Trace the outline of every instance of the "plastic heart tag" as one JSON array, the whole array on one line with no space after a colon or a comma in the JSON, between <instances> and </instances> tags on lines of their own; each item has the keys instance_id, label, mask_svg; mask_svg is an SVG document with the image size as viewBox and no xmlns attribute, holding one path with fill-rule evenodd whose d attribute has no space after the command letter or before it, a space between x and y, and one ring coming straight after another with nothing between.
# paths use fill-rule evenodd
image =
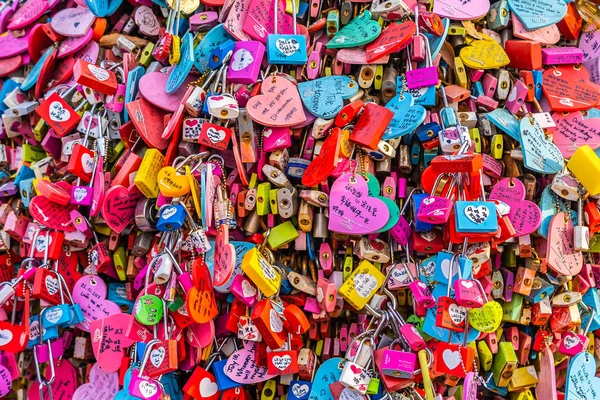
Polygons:
<instances>
[{"instance_id":1,"label":"plastic heart tag","mask_svg":"<svg viewBox=\"0 0 600 400\"><path fill-rule=\"evenodd\" d=\"M400 51L409 45L412 41L417 28L413 21L408 21L401 23L393 22L385 28L377 39L366 46L366 59L368 63L372 63L382 57L386 55Z\"/></svg>"},{"instance_id":2,"label":"plastic heart tag","mask_svg":"<svg viewBox=\"0 0 600 400\"><path fill-rule=\"evenodd\" d=\"M389 221L389 210L383 201L374 197L369 197L367 183L361 175L344 174L334 182L331 190L329 206L330 217L328 226L331 231L355 235L367 234L375 232L384 226Z\"/></svg>"},{"instance_id":3,"label":"plastic heart tag","mask_svg":"<svg viewBox=\"0 0 600 400\"><path fill-rule=\"evenodd\" d=\"M541 222L541 212L539 207L534 203L525 199L525 187L521 181L515 178L506 178L498 182L491 191L489 198L491 200L499 200L509 205L510 211L508 216L515 229L517 237L533 233L539 226Z\"/></svg>"},{"instance_id":4,"label":"plastic heart tag","mask_svg":"<svg viewBox=\"0 0 600 400\"><path fill-rule=\"evenodd\" d=\"M560 67L547 69L543 74L543 84L542 88L551 109L555 111L564 111L568 112L585 110L594 107L600 103L600 91L597 85L588 81L584 78L588 71L581 67L579 73L575 73L571 67Z\"/></svg>"},{"instance_id":5,"label":"plastic heart tag","mask_svg":"<svg viewBox=\"0 0 600 400\"><path fill-rule=\"evenodd\" d=\"M600 32L594 23L592 21L584 27L582 35L579 42L579 48L583 51L584 61L592 60L600 56Z\"/></svg>"},{"instance_id":6,"label":"plastic heart tag","mask_svg":"<svg viewBox=\"0 0 600 400\"><path fill-rule=\"evenodd\" d=\"M85 0L85 3L90 10L98 17L103 18L114 13L121 5L123 0Z\"/></svg>"},{"instance_id":7,"label":"plastic heart tag","mask_svg":"<svg viewBox=\"0 0 600 400\"><path fill-rule=\"evenodd\" d=\"M486 14L490 8L490 4L489 0L435 0L434 5L433 12L437 14L442 18L448 18L454 20L471 20L478 19Z\"/></svg>"},{"instance_id":8,"label":"plastic heart tag","mask_svg":"<svg viewBox=\"0 0 600 400\"><path fill-rule=\"evenodd\" d=\"M537 396L542 399L553 400L557 400L556 379L556 375L553 352L548 346L542 346L542 350L539 352L540 362L540 368L539 381L535 391Z\"/></svg>"},{"instance_id":9,"label":"plastic heart tag","mask_svg":"<svg viewBox=\"0 0 600 400\"><path fill-rule=\"evenodd\" d=\"M358 91L358 86L357 82L345 76L332 76L320 78L315 80L299 83L298 88L303 104L310 113L320 118L329 119L334 118L344 105L344 100L354 96Z\"/></svg>"},{"instance_id":10,"label":"plastic heart tag","mask_svg":"<svg viewBox=\"0 0 600 400\"><path fill-rule=\"evenodd\" d=\"M386 105L387 108L394 112L394 116L386 129L382 139L387 140L400 137L414 131L416 127L422 124L426 116L426 112L425 108L419 105L414 105L414 100L412 96L408 94L401 94L393 97Z\"/></svg>"},{"instance_id":11,"label":"plastic heart tag","mask_svg":"<svg viewBox=\"0 0 600 400\"><path fill-rule=\"evenodd\" d=\"M583 266L583 256L581 251L575 251L574 244L573 225L571 219L567 217L565 213L561 212L554 215L551 220L548 233L547 248L547 264L554 271L563 275L578 275Z\"/></svg>"},{"instance_id":12,"label":"plastic heart tag","mask_svg":"<svg viewBox=\"0 0 600 400\"><path fill-rule=\"evenodd\" d=\"M235 352L228 358L224 368L225 373L232 381L242 384L259 383L273 378L275 376L268 374L267 368L257 366L255 362L255 351L253 347L253 350L242 349Z\"/></svg>"},{"instance_id":13,"label":"plastic heart tag","mask_svg":"<svg viewBox=\"0 0 600 400\"><path fill-rule=\"evenodd\" d=\"M89 382L80 386L75 392L73 396L73 400L85 400L89 399L100 400L112 400L118 391L119 389L119 373L106 373L97 363L92 366L89 375Z\"/></svg>"},{"instance_id":14,"label":"plastic heart tag","mask_svg":"<svg viewBox=\"0 0 600 400\"><path fill-rule=\"evenodd\" d=\"M77 388L77 374L73 365L66 359L62 359L55 367L55 375L54 380L51 386L52 392L52 398L69 400L73 398L73 395ZM34 382L30 387L27 393L29 400L40 400L39 393L39 382ZM45 378L50 381L52 373L49 367L45 373ZM43 399L49 398L48 388L44 386L43 393Z\"/></svg>"},{"instance_id":15,"label":"plastic heart tag","mask_svg":"<svg viewBox=\"0 0 600 400\"><path fill-rule=\"evenodd\" d=\"M560 39L560 31L555 24L545 27L530 31L526 28L516 16L515 14L512 14L513 34L520 39L537 41L545 45L555 45ZM584 42L583 38L581 42Z\"/></svg>"},{"instance_id":16,"label":"plastic heart tag","mask_svg":"<svg viewBox=\"0 0 600 400\"><path fill-rule=\"evenodd\" d=\"M80 37L85 35L96 19L96 17L88 8L67 8L56 13L51 20L51 27L59 34L68 37Z\"/></svg>"},{"instance_id":17,"label":"plastic heart tag","mask_svg":"<svg viewBox=\"0 0 600 400\"><path fill-rule=\"evenodd\" d=\"M266 43L267 34L274 34L274 18L275 2L271 0L252 0L248 8L248 12L243 27L243 32L254 39ZM286 8L286 3L282 0L276 0L280 3L277 5L278 15L278 34L293 34L293 17L289 14L285 12Z\"/></svg>"},{"instance_id":18,"label":"plastic heart tag","mask_svg":"<svg viewBox=\"0 0 600 400\"><path fill-rule=\"evenodd\" d=\"M115 303L106 299L107 293L107 288L105 283L98 275L87 275L79 279L74 288L72 296L75 303L80 305L85 320L76 326L86 332L90 331L91 321L98 320L114 314L120 314L122 309Z\"/></svg>"},{"instance_id":19,"label":"plastic heart tag","mask_svg":"<svg viewBox=\"0 0 600 400\"><path fill-rule=\"evenodd\" d=\"M49 228L67 232L74 232L75 228L71 221L70 212L78 206L72 204L60 205L47 199L46 197L39 195L30 200L29 210L32 217L41 224ZM58 182L57 185L63 183L69 185L65 182Z\"/></svg>"},{"instance_id":20,"label":"plastic heart tag","mask_svg":"<svg viewBox=\"0 0 600 400\"><path fill-rule=\"evenodd\" d=\"M122 186L118 185L112 187L106 192L102 207L102 215L107 225L113 230L118 233L122 232L133 219L137 202L143 196L134 184L128 189Z\"/></svg>"},{"instance_id":21,"label":"plastic heart tag","mask_svg":"<svg viewBox=\"0 0 600 400\"><path fill-rule=\"evenodd\" d=\"M170 72L166 85L166 93L171 94L181 87L188 76L194 62L194 56L193 45L194 37L192 33L188 32L182 40L181 47L180 60Z\"/></svg>"},{"instance_id":22,"label":"plastic heart tag","mask_svg":"<svg viewBox=\"0 0 600 400\"><path fill-rule=\"evenodd\" d=\"M31 30L29 30L22 36L18 37L9 32L1 36L0 37L0 58L4 59L10 57L20 54L27 51L28 47L28 43Z\"/></svg>"},{"instance_id":23,"label":"plastic heart tag","mask_svg":"<svg viewBox=\"0 0 600 400\"><path fill-rule=\"evenodd\" d=\"M485 38L482 40L473 40L469 46L463 47L460 51L460 58L467 67L474 69L481 69L485 70L490 69L496 69L508 65L510 60L503 48L498 42L486 35L481 35Z\"/></svg>"},{"instance_id":24,"label":"plastic heart tag","mask_svg":"<svg viewBox=\"0 0 600 400\"><path fill-rule=\"evenodd\" d=\"M524 165L528 168L539 173L550 174L554 174L559 172L563 169L564 161L562 154L556 145L546 139L543 130L536 120L528 118L523 118L520 122L521 143L523 151Z\"/></svg>"},{"instance_id":25,"label":"plastic heart tag","mask_svg":"<svg viewBox=\"0 0 600 400\"><path fill-rule=\"evenodd\" d=\"M12 17L7 27L10 30L14 30L19 29L28 25L42 16L49 8L49 3L45 0L28 0L18 9Z\"/></svg>"},{"instance_id":26,"label":"plastic heart tag","mask_svg":"<svg viewBox=\"0 0 600 400\"><path fill-rule=\"evenodd\" d=\"M518 17L528 30L533 30L551 25L561 21L565 16L567 12L567 3L563 0L508 0L508 4L513 13Z\"/></svg>"},{"instance_id":27,"label":"plastic heart tag","mask_svg":"<svg viewBox=\"0 0 600 400\"><path fill-rule=\"evenodd\" d=\"M568 367L565 391L565 400L594 400L600 398L600 378L595 377L596 369L596 362L594 356L587 352L582 352L571 359Z\"/></svg>"},{"instance_id":28,"label":"plastic heart tag","mask_svg":"<svg viewBox=\"0 0 600 400\"><path fill-rule=\"evenodd\" d=\"M381 32L381 27L377 21L372 19L372 15L370 11L366 10L365 11L352 20L351 20L349 24L340 29L331 40L327 43L326 47L335 49L356 47L370 43L378 37Z\"/></svg>"},{"instance_id":29,"label":"plastic heart tag","mask_svg":"<svg viewBox=\"0 0 600 400\"><path fill-rule=\"evenodd\" d=\"M565 158L570 158L579 147L587 144L594 150L600 147L600 118L590 118L584 119L582 113L578 111L564 115L561 113L555 113L553 116L556 126L553 133L553 141L557 146Z\"/></svg>"},{"instance_id":30,"label":"plastic heart tag","mask_svg":"<svg viewBox=\"0 0 600 400\"><path fill-rule=\"evenodd\" d=\"M261 86L262 94L250 98L246 106L247 111L252 120L265 126L288 127L304 123L306 119L298 90L295 84L283 75L276 75L264 80Z\"/></svg>"},{"instance_id":31,"label":"plastic heart tag","mask_svg":"<svg viewBox=\"0 0 600 400\"><path fill-rule=\"evenodd\" d=\"M320 365L314 376L310 393L308 400L335 400L330 388L330 384L339 380L342 371L341 367L345 360L339 357L335 357L327 360Z\"/></svg>"},{"instance_id":32,"label":"plastic heart tag","mask_svg":"<svg viewBox=\"0 0 600 400\"><path fill-rule=\"evenodd\" d=\"M332 129L329 135L325 140L318 156L313 159L306 169L304 174L302 177L302 183L309 187L315 186L324 181L330 176L337 166L341 139L341 131L338 129Z\"/></svg>"},{"instance_id":33,"label":"plastic heart tag","mask_svg":"<svg viewBox=\"0 0 600 400\"><path fill-rule=\"evenodd\" d=\"M135 342L124 334L126 333L131 321L131 315L127 314L114 314L91 322L90 330L92 341L92 348L97 362L105 372L117 372L121 365L121 361L124 355L124 349L129 347Z\"/></svg>"}]
</instances>

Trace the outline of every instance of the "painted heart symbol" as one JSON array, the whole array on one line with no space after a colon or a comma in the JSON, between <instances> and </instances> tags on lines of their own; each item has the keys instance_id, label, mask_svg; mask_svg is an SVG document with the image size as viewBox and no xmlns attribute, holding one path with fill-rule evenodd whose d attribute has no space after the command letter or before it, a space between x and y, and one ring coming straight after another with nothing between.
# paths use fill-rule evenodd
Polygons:
<instances>
[{"instance_id":1,"label":"painted heart symbol","mask_svg":"<svg viewBox=\"0 0 600 400\"><path fill-rule=\"evenodd\" d=\"M272 309L271 308L269 317L271 330L276 333L279 333L283 331L283 322L276 310Z\"/></svg>"},{"instance_id":2,"label":"painted heart symbol","mask_svg":"<svg viewBox=\"0 0 600 400\"><path fill-rule=\"evenodd\" d=\"M546 70L543 74L543 84L542 89L550 107L554 111L562 111L569 112L586 110L590 108L594 107L600 103L600 95L599 86L589 81L589 75L586 76L587 70L580 68L581 72L577 73L566 67L559 67Z\"/></svg>"},{"instance_id":3,"label":"painted heart symbol","mask_svg":"<svg viewBox=\"0 0 600 400\"><path fill-rule=\"evenodd\" d=\"M377 279L373 275L360 273L355 275L354 274L353 282L357 292L361 297L366 298L370 298L373 293L373 291L377 289L378 283Z\"/></svg>"},{"instance_id":4,"label":"painted heart symbol","mask_svg":"<svg viewBox=\"0 0 600 400\"><path fill-rule=\"evenodd\" d=\"M362 373L362 368L354 364L353 363L350 367L351 371L356 375L358 375Z\"/></svg>"},{"instance_id":5,"label":"painted heart symbol","mask_svg":"<svg viewBox=\"0 0 600 400\"><path fill-rule=\"evenodd\" d=\"M0 346L3 346L11 342L13 338L13 332L7 329L2 329L4 330L0 330Z\"/></svg>"},{"instance_id":6,"label":"painted heart symbol","mask_svg":"<svg viewBox=\"0 0 600 400\"><path fill-rule=\"evenodd\" d=\"M188 177L184 175L178 175L175 168L171 166L161 168L157 175L158 188L162 195L166 197L178 197L186 195L190 190L190 181Z\"/></svg>"},{"instance_id":7,"label":"painted heart symbol","mask_svg":"<svg viewBox=\"0 0 600 400\"><path fill-rule=\"evenodd\" d=\"M594 400L600 398L600 378L595 376L596 370L596 362L594 356L587 352L582 352L571 359L568 367L565 391L565 400Z\"/></svg>"},{"instance_id":8,"label":"painted heart symbol","mask_svg":"<svg viewBox=\"0 0 600 400\"><path fill-rule=\"evenodd\" d=\"M289 367L292 362L292 358L288 355L283 355L285 356L275 356L272 358L273 364L275 367L282 371Z\"/></svg>"},{"instance_id":9,"label":"painted heart symbol","mask_svg":"<svg viewBox=\"0 0 600 400\"><path fill-rule=\"evenodd\" d=\"M557 146L565 158L570 158L579 147L587 144L594 150L600 147L600 118L584 118L581 112L577 111L565 115L561 113L554 113L553 118L556 124L556 127L553 132L553 141Z\"/></svg>"},{"instance_id":10,"label":"painted heart symbol","mask_svg":"<svg viewBox=\"0 0 600 400\"><path fill-rule=\"evenodd\" d=\"M326 47L334 49L345 48L350 48L364 45L369 43L376 39L381 32L381 27L377 21L373 19L370 11L366 10L365 11L353 19L345 26L341 28L327 44Z\"/></svg>"},{"instance_id":11,"label":"painted heart symbol","mask_svg":"<svg viewBox=\"0 0 600 400\"><path fill-rule=\"evenodd\" d=\"M254 58L251 52L242 48L235 52L230 63L230 68L235 71L240 71L245 69L249 66L254 62Z\"/></svg>"},{"instance_id":12,"label":"painted heart symbol","mask_svg":"<svg viewBox=\"0 0 600 400\"><path fill-rule=\"evenodd\" d=\"M501 45L489 36L482 34L483 40L473 40L469 46L463 47L460 51L460 58L467 67L475 69L496 69L508 65L510 60L506 53Z\"/></svg>"},{"instance_id":13,"label":"painted heart symbol","mask_svg":"<svg viewBox=\"0 0 600 400\"><path fill-rule=\"evenodd\" d=\"M469 205L464 209L464 213L467 217L471 221L476 224L480 224L486 221L489 216L489 211L486 206L482 205L476 207L471 205Z\"/></svg>"},{"instance_id":14,"label":"painted heart symbol","mask_svg":"<svg viewBox=\"0 0 600 400\"><path fill-rule=\"evenodd\" d=\"M84 170L87 174L91 174L93 170L95 164L94 159L90 154L86 153L84 153L81 158L81 163Z\"/></svg>"},{"instance_id":15,"label":"painted heart symbol","mask_svg":"<svg viewBox=\"0 0 600 400\"><path fill-rule=\"evenodd\" d=\"M547 263L550 268L556 272L565 275L578 275L583 266L583 256L581 251L575 251L574 243L573 226L571 219L566 217L565 213L561 212L554 215L551 220L548 232L547 249Z\"/></svg>"},{"instance_id":16,"label":"painted heart symbol","mask_svg":"<svg viewBox=\"0 0 600 400\"><path fill-rule=\"evenodd\" d=\"M135 214L135 207L138 200L143 196L134 184L128 189L119 185L112 187L106 192L102 206L102 215L107 225L117 233L121 233L133 219Z\"/></svg>"},{"instance_id":17,"label":"painted heart symbol","mask_svg":"<svg viewBox=\"0 0 600 400\"><path fill-rule=\"evenodd\" d=\"M306 384L299 384L297 383L292 386L292 393L298 398L300 398L305 395L309 393L310 387Z\"/></svg>"},{"instance_id":18,"label":"painted heart symbol","mask_svg":"<svg viewBox=\"0 0 600 400\"><path fill-rule=\"evenodd\" d=\"M449 349L445 349L442 354L443 361L450 370L454 370L461 362L461 358L460 353L457 349L457 351L453 351Z\"/></svg>"},{"instance_id":19,"label":"painted heart symbol","mask_svg":"<svg viewBox=\"0 0 600 400\"><path fill-rule=\"evenodd\" d=\"M43 237L38 236L36 240L35 246L37 251L39 252L43 252L46 248L46 244L47 242L49 246L52 242L52 237L48 235L44 235Z\"/></svg>"},{"instance_id":20,"label":"painted heart symbol","mask_svg":"<svg viewBox=\"0 0 600 400\"><path fill-rule=\"evenodd\" d=\"M278 51L285 55L289 57L294 54L298 51L300 47L300 43L294 38L285 39L281 38L276 40L275 45Z\"/></svg>"},{"instance_id":21,"label":"painted heart symbol","mask_svg":"<svg viewBox=\"0 0 600 400\"><path fill-rule=\"evenodd\" d=\"M145 398L149 398L152 397L157 394L158 390L158 386L156 383L152 383L144 380L139 383L139 391L141 395Z\"/></svg>"},{"instance_id":22,"label":"painted heart symbol","mask_svg":"<svg viewBox=\"0 0 600 400\"><path fill-rule=\"evenodd\" d=\"M540 125L536 121L529 118L523 118L520 122L521 143L523 152L524 164L526 167L534 171L545 174L554 174L559 172L563 169L564 161L562 154L556 145L550 141L546 140L544 132Z\"/></svg>"},{"instance_id":23,"label":"painted heart symbol","mask_svg":"<svg viewBox=\"0 0 600 400\"><path fill-rule=\"evenodd\" d=\"M442 18L448 18L452 20L471 20L478 19L486 14L490 8L490 4L489 0L435 0L434 5L433 12Z\"/></svg>"},{"instance_id":24,"label":"painted heart symbol","mask_svg":"<svg viewBox=\"0 0 600 400\"><path fill-rule=\"evenodd\" d=\"M513 12L525 26L529 30L533 30L551 25L561 21L565 16L567 12L567 4L562 0L508 0L508 5Z\"/></svg>"},{"instance_id":25,"label":"painted heart symbol","mask_svg":"<svg viewBox=\"0 0 600 400\"><path fill-rule=\"evenodd\" d=\"M426 115L426 109L420 105L414 105L414 99L410 94L406 93L395 96L386 104L386 108L394 112L394 116L386 129L382 139L387 140L400 137L412 132L420 125L424 122Z\"/></svg>"},{"instance_id":26,"label":"painted heart symbol","mask_svg":"<svg viewBox=\"0 0 600 400\"><path fill-rule=\"evenodd\" d=\"M329 119L335 117L344 105L344 100L354 96L358 91L358 84L354 80L344 76L332 76L320 78L315 80L300 83L298 87L303 104L310 113L320 118Z\"/></svg>"},{"instance_id":27,"label":"painted heart symbol","mask_svg":"<svg viewBox=\"0 0 600 400\"><path fill-rule=\"evenodd\" d=\"M498 182L492 189L489 196L489 200L499 200L505 203L510 207L510 211L508 217L515 229L517 237L529 234L537 230L541 223L542 217L540 208L534 203L525 199L525 187L521 181L517 179L506 178Z\"/></svg>"},{"instance_id":28,"label":"painted heart symbol","mask_svg":"<svg viewBox=\"0 0 600 400\"><path fill-rule=\"evenodd\" d=\"M186 126L192 127L196 126L199 122L199 120L195 118L189 118L184 121Z\"/></svg>"},{"instance_id":29,"label":"painted heart symbol","mask_svg":"<svg viewBox=\"0 0 600 400\"><path fill-rule=\"evenodd\" d=\"M87 332L91 331L91 322L99 320L115 314L121 314L121 308L115 303L106 299L108 292L105 282L98 275L85 275L77 281L73 289L72 296L74 301L80 305L82 313L84 317L84 321L75 326Z\"/></svg>"},{"instance_id":30,"label":"painted heart symbol","mask_svg":"<svg viewBox=\"0 0 600 400\"><path fill-rule=\"evenodd\" d=\"M242 292L244 297L249 298L253 297L257 295L257 289L247 280L243 280L241 284Z\"/></svg>"},{"instance_id":31,"label":"painted heart symbol","mask_svg":"<svg viewBox=\"0 0 600 400\"><path fill-rule=\"evenodd\" d=\"M515 14L512 14L513 34L520 39L537 41L544 45L555 45L560 39L561 34L556 24L549 25L549 26L530 31L526 28L516 16ZM580 43L580 48L583 41L583 37Z\"/></svg>"},{"instance_id":32,"label":"painted heart symbol","mask_svg":"<svg viewBox=\"0 0 600 400\"><path fill-rule=\"evenodd\" d=\"M199 387L200 395L204 398L206 398L212 396L217 393L218 389L218 387L217 383L212 381L209 377L204 377L200 382Z\"/></svg>"},{"instance_id":33,"label":"painted heart symbol","mask_svg":"<svg viewBox=\"0 0 600 400\"><path fill-rule=\"evenodd\" d=\"M54 101L50 103L49 110L49 115L51 120L57 122L63 122L68 121L71 117L70 111L64 108L62 104L58 101Z\"/></svg>"},{"instance_id":34,"label":"painted heart symbol","mask_svg":"<svg viewBox=\"0 0 600 400\"><path fill-rule=\"evenodd\" d=\"M159 347L161 348L153 349L151 352L150 356L150 360L153 365L158 368L162 363L164 359L165 355L165 351L164 347Z\"/></svg>"},{"instance_id":35,"label":"painted heart symbol","mask_svg":"<svg viewBox=\"0 0 600 400\"><path fill-rule=\"evenodd\" d=\"M216 143L220 142L224 140L226 136L226 132L222 130L218 130L213 127L209 127L206 132L209 139L213 144Z\"/></svg>"},{"instance_id":36,"label":"painted heart symbol","mask_svg":"<svg viewBox=\"0 0 600 400\"><path fill-rule=\"evenodd\" d=\"M393 22L385 28L377 39L366 46L366 59L368 63L372 63L386 55L397 52L408 46L412 41L417 28L413 21L407 21L402 23Z\"/></svg>"},{"instance_id":37,"label":"painted heart symbol","mask_svg":"<svg viewBox=\"0 0 600 400\"><path fill-rule=\"evenodd\" d=\"M330 217L328 226L330 230L334 232L345 233L353 235L359 235L373 233L386 225L390 215L389 210L383 201L377 198L369 196L368 186L362 175L344 174L334 182L331 190L329 206Z\"/></svg>"},{"instance_id":38,"label":"painted heart symbol","mask_svg":"<svg viewBox=\"0 0 600 400\"><path fill-rule=\"evenodd\" d=\"M89 375L89 382L78 387L73 395L73 399L113 400L119 389L119 373L106 373L97 363L92 366Z\"/></svg>"},{"instance_id":39,"label":"painted heart symbol","mask_svg":"<svg viewBox=\"0 0 600 400\"><path fill-rule=\"evenodd\" d=\"M43 196L39 195L30 200L29 210L32 217L41 224L51 229L55 229L65 232L73 232L76 230L71 221L70 212L78 206L72 204L62 205L51 201ZM67 186L71 186L66 182L61 182L63 181L55 183L58 185L64 185L65 190Z\"/></svg>"},{"instance_id":40,"label":"painted heart symbol","mask_svg":"<svg viewBox=\"0 0 600 400\"><path fill-rule=\"evenodd\" d=\"M88 193L86 189L82 188L75 188L73 191L73 198L79 203L86 198L87 194Z\"/></svg>"},{"instance_id":41,"label":"painted heart symbol","mask_svg":"<svg viewBox=\"0 0 600 400\"><path fill-rule=\"evenodd\" d=\"M280 127L288 127L298 125L306 122L306 116L303 109L298 89L294 83L281 74L278 74L268 79L264 80L261 86L262 94L252 97L248 102L246 106L248 114L252 120L262 125Z\"/></svg>"},{"instance_id":42,"label":"painted heart symbol","mask_svg":"<svg viewBox=\"0 0 600 400\"><path fill-rule=\"evenodd\" d=\"M455 325L459 325L460 324L464 321L466 317L467 311L466 307L460 306L456 304L452 303L449 307L448 310L450 318Z\"/></svg>"}]
</instances>

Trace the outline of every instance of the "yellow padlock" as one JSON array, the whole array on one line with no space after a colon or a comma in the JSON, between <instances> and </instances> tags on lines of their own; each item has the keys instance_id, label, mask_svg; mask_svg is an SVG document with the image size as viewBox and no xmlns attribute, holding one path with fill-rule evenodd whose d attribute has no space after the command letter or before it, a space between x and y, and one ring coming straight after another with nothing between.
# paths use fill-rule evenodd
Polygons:
<instances>
[{"instance_id":1,"label":"yellow padlock","mask_svg":"<svg viewBox=\"0 0 600 400\"><path fill-rule=\"evenodd\" d=\"M251 280L266 297L274 296L279 290L281 283L281 276L262 254L257 246L249 250L244 256L241 267L246 276Z\"/></svg>"},{"instance_id":2,"label":"yellow padlock","mask_svg":"<svg viewBox=\"0 0 600 400\"><path fill-rule=\"evenodd\" d=\"M148 198L154 198L158 197L159 189L157 181L158 172L161 170L164 160L164 156L156 149L148 149L144 155L142 162L134 179L134 183L143 195Z\"/></svg>"},{"instance_id":3,"label":"yellow padlock","mask_svg":"<svg viewBox=\"0 0 600 400\"><path fill-rule=\"evenodd\" d=\"M589 145L585 145L578 148L568 162L567 167L571 172L579 181L589 193L592 197L600 193L600 180L597 178L600 173L600 159L594 152Z\"/></svg>"},{"instance_id":4,"label":"yellow padlock","mask_svg":"<svg viewBox=\"0 0 600 400\"><path fill-rule=\"evenodd\" d=\"M385 279L384 274L377 270L370 262L363 259L348 278L344 282L338 291L351 306L358 310L362 309L368 303L371 298L382 285Z\"/></svg>"}]
</instances>

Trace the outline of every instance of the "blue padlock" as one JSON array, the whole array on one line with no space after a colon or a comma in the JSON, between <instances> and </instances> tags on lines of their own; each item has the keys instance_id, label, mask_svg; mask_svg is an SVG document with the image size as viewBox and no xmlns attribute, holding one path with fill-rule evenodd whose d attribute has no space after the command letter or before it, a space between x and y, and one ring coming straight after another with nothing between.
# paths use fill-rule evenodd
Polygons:
<instances>
[{"instance_id":1,"label":"blue padlock","mask_svg":"<svg viewBox=\"0 0 600 400\"><path fill-rule=\"evenodd\" d=\"M229 53L233 52L235 44L233 40L229 39L217 46L211 53L208 59L208 67L212 70L220 68Z\"/></svg>"},{"instance_id":2,"label":"blue padlock","mask_svg":"<svg viewBox=\"0 0 600 400\"><path fill-rule=\"evenodd\" d=\"M414 203L413 215L417 215L422 202L428 195L425 193L414 193L412 197L413 197L413 205ZM427 232L433 230L433 225L425 222L415 219L414 224L415 222L415 232Z\"/></svg>"},{"instance_id":3,"label":"blue padlock","mask_svg":"<svg viewBox=\"0 0 600 400\"><path fill-rule=\"evenodd\" d=\"M156 226L158 230L163 232L168 231L173 231L178 229L182 227L184 223L187 214L185 210L183 205L178 203L161 207L159 214L159 218Z\"/></svg>"},{"instance_id":4,"label":"blue padlock","mask_svg":"<svg viewBox=\"0 0 600 400\"><path fill-rule=\"evenodd\" d=\"M297 34L296 9L296 1L292 0L293 14L293 34L277 34L278 24L278 6L279 0L275 0L274 27L275 33L267 35L267 56L269 64L277 65L281 64L290 65L302 65L307 63L306 39L304 35Z\"/></svg>"},{"instance_id":5,"label":"blue padlock","mask_svg":"<svg viewBox=\"0 0 600 400\"><path fill-rule=\"evenodd\" d=\"M286 399L289 400L304 400L308 399L312 386L312 382L308 381L300 380L294 380L290 382L289 389Z\"/></svg>"},{"instance_id":6,"label":"blue padlock","mask_svg":"<svg viewBox=\"0 0 600 400\"><path fill-rule=\"evenodd\" d=\"M446 251L442 251L437 254L435 270L433 273L433 281L445 284L450 280L456 279L456 276L459 272L456 267L451 265L452 259L454 255L453 253ZM472 274L472 266L473 264L472 260L467 257L460 255L458 258L458 263L461 275L463 279L470 279Z\"/></svg>"},{"instance_id":7,"label":"blue padlock","mask_svg":"<svg viewBox=\"0 0 600 400\"><path fill-rule=\"evenodd\" d=\"M222 361L217 361L213 363L213 375L215 376L215 380L217 384L220 391L224 391L224 390L236 387L241 386L240 384L232 380L225 374L224 369L227 360L220 360Z\"/></svg>"},{"instance_id":8,"label":"blue padlock","mask_svg":"<svg viewBox=\"0 0 600 400\"><path fill-rule=\"evenodd\" d=\"M120 306L122 310L126 313L131 314L134 304L134 301L127 299L126 292L126 287L125 283L120 282L108 283L108 288L107 299L115 303Z\"/></svg>"},{"instance_id":9,"label":"blue padlock","mask_svg":"<svg viewBox=\"0 0 600 400\"><path fill-rule=\"evenodd\" d=\"M498 223L496 209L493 202L479 201L457 201L455 204L455 210L456 231L462 233L492 233L498 231Z\"/></svg>"},{"instance_id":10,"label":"blue padlock","mask_svg":"<svg viewBox=\"0 0 600 400\"><path fill-rule=\"evenodd\" d=\"M71 321L71 317L70 306L67 304L59 304L59 305L51 307L46 308L41 311L41 318L43 328L60 327L66 326Z\"/></svg>"},{"instance_id":11,"label":"blue padlock","mask_svg":"<svg viewBox=\"0 0 600 400\"><path fill-rule=\"evenodd\" d=\"M432 122L425 124L416 129L415 133L418 138L421 142L426 142L433 139L437 138L441 130L441 126L435 122Z\"/></svg>"}]
</instances>

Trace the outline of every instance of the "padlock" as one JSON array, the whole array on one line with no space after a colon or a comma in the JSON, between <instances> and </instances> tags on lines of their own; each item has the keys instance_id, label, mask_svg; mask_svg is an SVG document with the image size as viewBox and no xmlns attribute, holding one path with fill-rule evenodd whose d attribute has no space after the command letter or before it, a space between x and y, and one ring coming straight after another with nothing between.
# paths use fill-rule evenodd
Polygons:
<instances>
[{"instance_id":1,"label":"padlock","mask_svg":"<svg viewBox=\"0 0 600 400\"><path fill-rule=\"evenodd\" d=\"M372 347L374 345L369 337L364 337L357 342L358 346L354 355L350 360L346 360L338 381L346 387L351 388L362 394L366 394L367 388L371 379L371 376L368 369L369 365L372 361ZM357 363L357 359L363 347L367 340L369 340L370 354L366 361L362 364ZM354 346L350 346L348 352L352 349L354 349ZM349 354L345 356L348 358Z\"/></svg>"}]
</instances>

